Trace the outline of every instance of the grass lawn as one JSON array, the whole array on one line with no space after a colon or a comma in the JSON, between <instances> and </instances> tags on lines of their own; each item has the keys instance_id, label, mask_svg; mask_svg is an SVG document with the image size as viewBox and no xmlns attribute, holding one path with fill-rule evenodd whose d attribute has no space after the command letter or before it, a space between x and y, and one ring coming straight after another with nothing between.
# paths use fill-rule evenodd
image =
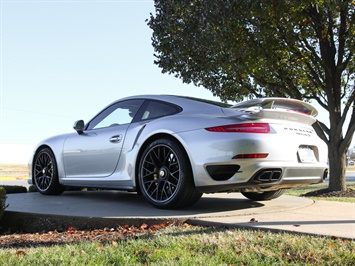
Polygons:
<instances>
[{"instance_id":1,"label":"grass lawn","mask_svg":"<svg viewBox=\"0 0 355 266\"><path fill-rule=\"evenodd\" d=\"M159 230L128 238L108 241L86 241L72 244L19 248L0 248L0 265L6 265L354 265L355 259L355 241L343 240L333 237L317 237L313 236L231 229L201 227L186 225L172 225Z\"/></svg>"},{"instance_id":2,"label":"grass lawn","mask_svg":"<svg viewBox=\"0 0 355 266\"><path fill-rule=\"evenodd\" d=\"M328 183L320 183L322 184L317 184L305 187L296 188L285 190L285 195L296 196L301 196L309 192L324 189L328 187ZM325 200L336 201L347 202L351 202L355 203L355 198L353 197L309 197L315 200ZM347 188L353 190L355 190L355 182L348 182L347 184Z\"/></svg>"},{"instance_id":3,"label":"grass lawn","mask_svg":"<svg viewBox=\"0 0 355 266\"><path fill-rule=\"evenodd\" d=\"M40 244L25 246L0 247L0 265L109 265L242 265L355 265L355 241L343 240L336 237L323 237L261 231L193 226L186 224L180 225L170 225L157 230L145 230L140 233L135 233L127 237L119 237L114 239L102 237L98 238L89 237L85 240L71 243L52 244L44 241ZM328 184L318 184L311 186L286 190L286 195L299 196L312 191L326 188ZM329 198L323 197L315 197L314 200L332 200L354 202L354 198L334 197ZM27 237L30 243L32 235L28 234L24 235L19 234L15 237ZM348 183L348 188L355 189L355 183ZM36 233L35 237L40 239L43 233ZM77 232L71 232L73 237Z\"/></svg>"}]
</instances>

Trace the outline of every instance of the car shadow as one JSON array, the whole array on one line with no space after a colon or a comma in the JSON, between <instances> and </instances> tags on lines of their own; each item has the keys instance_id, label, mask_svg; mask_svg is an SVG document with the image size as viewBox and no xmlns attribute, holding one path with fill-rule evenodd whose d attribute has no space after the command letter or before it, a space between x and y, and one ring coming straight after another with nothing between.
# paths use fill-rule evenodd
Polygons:
<instances>
[{"instance_id":1,"label":"car shadow","mask_svg":"<svg viewBox=\"0 0 355 266\"><path fill-rule=\"evenodd\" d=\"M68 191L57 197L59 197L68 202L74 202L77 204L83 204L81 211L85 211L85 209L90 209L94 205L100 207L95 212L113 216L157 216L161 217L174 216L190 216L208 214L219 215L217 214L225 215L225 213L231 211L235 212L265 207L265 204L249 200L243 197L240 193L222 194L209 194L205 195L195 204L187 208L174 210L166 209L160 209L153 206L146 201L143 196L132 193L117 191Z\"/></svg>"}]
</instances>

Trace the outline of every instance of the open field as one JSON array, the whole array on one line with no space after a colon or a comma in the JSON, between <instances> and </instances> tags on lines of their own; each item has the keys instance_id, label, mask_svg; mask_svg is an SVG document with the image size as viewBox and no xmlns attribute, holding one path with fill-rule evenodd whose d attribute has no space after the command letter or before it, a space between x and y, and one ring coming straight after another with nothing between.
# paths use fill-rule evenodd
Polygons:
<instances>
[{"instance_id":1,"label":"open field","mask_svg":"<svg viewBox=\"0 0 355 266\"><path fill-rule=\"evenodd\" d=\"M27 165L25 164L0 164L0 178L3 179L27 179L28 173Z\"/></svg>"},{"instance_id":2,"label":"open field","mask_svg":"<svg viewBox=\"0 0 355 266\"><path fill-rule=\"evenodd\" d=\"M25 164L0 164L0 173L1 175L2 171L14 172L19 171L27 171L27 165Z\"/></svg>"}]
</instances>

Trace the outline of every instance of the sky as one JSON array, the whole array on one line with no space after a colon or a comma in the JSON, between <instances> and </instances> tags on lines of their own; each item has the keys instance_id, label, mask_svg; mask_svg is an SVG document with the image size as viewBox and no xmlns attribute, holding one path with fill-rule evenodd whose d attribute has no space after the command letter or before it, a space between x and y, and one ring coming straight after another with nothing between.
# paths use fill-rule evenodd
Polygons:
<instances>
[{"instance_id":1,"label":"sky","mask_svg":"<svg viewBox=\"0 0 355 266\"><path fill-rule=\"evenodd\" d=\"M153 0L96 0L0 0L0 159L0 163L27 162L36 143L47 137L63 133L73 132L72 126L75 121L81 119L87 121L103 108L115 100L127 96L139 94L169 94L184 95L217 100L207 89L183 83L172 75L162 74L160 69L154 63L154 52L151 42L152 31L147 25L146 19L155 12Z\"/></svg>"},{"instance_id":2,"label":"sky","mask_svg":"<svg viewBox=\"0 0 355 266\"><path fill-rule=\"evenodd\" d=\"M50 136L73 131L72 126L75 121L81 119L87 121L108 104L122 97L139 94L169 94L186 95L214 99L208 90L183 83L172 75L162 74L160 69L154 63L154 52L151 42L152 31L147 25L146 19L154 12L154 4L152 0L80 1L52 0L33 1L1 0L1 43L0 126L0 142L2 146L0 158L8 161L9 157L18 156L26 149L26 157L31 148L41 140ZM11 148L15 149L10 156Z\"/></svg>"}]
</instances>

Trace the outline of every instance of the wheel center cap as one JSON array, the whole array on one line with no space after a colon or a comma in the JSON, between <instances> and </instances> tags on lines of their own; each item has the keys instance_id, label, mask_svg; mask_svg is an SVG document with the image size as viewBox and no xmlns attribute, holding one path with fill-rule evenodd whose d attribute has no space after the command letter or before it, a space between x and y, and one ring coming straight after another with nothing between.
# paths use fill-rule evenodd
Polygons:
<instances>
[{"instance_id":1,"label":"wheel center cap","mask_svg":"<svg viewBox=\"0 0 355 266\"><path fill-rule=\"evenodd\" d=\"M159 177L162 178L166 178L168 173L167 169L163 168L161 168L159 172Z\"/></svg>"},{"instance_id":2,"label":"wheel center cap","mask_svg":"<svg viewBox=\"0 0 355 266\"><path fill-rule=\"evenodd\" d=\"M46 169L45 167L42 171L43 174L46 174Z\"/></svg>"}]
</instances>

